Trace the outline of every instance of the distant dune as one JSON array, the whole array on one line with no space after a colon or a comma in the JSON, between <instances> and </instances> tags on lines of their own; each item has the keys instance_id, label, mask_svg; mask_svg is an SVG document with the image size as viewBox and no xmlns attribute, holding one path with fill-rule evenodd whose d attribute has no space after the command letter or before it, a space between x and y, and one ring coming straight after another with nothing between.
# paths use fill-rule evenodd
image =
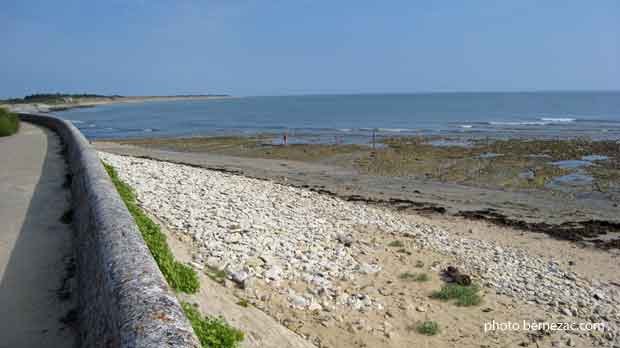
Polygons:
<instances>
[{"instance_id":1,"label":"distant dune","mask_svg":"<svg viewBox=\"0 0 620 348\"><path fill-rule=\"evenodd\" d=\"M136 103L154 101L202 100L233 98L232 96L226 95L187 95L165 96L111 96L89 95L67 95L58 94L54 95L38 95L17 99L11 99L0 102L0 107L4 106L15 112L47 112L65 110L74 108L89 107L119 103Z\"/></svg>"}]
</instances>

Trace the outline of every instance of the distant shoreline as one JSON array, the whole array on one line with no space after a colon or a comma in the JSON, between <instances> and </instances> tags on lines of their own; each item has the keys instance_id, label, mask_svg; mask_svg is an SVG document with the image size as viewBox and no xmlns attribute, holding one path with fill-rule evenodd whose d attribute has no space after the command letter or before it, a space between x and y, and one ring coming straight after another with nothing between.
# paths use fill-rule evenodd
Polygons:
<instances>
[{"instance_id":1,"label":"distant shoreline","mask_svg":"<svg viewBox=\"0 0 620 348\"><path fill-rule=\"evenodd\" d=\"M4 104L0 106L8 107L12 112L40 112L44 113L56 111L61 111L78 108L83 108L114 104L137 103L163 101L199 100L213 100L239 98L234 96L222 95L188 95L186 96L131 96L115 97L117 96L104 97L80 98L74 101L63 103L54 104L36 103L25 103L21 104L15 103Z\"/></svg>"}]
</instances>

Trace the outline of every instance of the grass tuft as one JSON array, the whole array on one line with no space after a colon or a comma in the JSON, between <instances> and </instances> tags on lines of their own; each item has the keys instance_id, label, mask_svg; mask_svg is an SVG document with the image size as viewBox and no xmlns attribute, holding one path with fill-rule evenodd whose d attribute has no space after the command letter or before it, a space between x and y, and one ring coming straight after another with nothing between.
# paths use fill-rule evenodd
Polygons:
<instances>
[{"instance_id":1,"label":"grass tuft","mask_svg":"<svg viewBox=\"0 0 620 348\"><path fill-rule=\"evenodd\" d=\"M388 244L389 247L396 247L401 248L405 246L403 242L398 240L396 240L389 243Z\"/></svg>"},{"instance_id":2,"label":"grass tuft","mask_svg":"<svg viewBox=\"0 0 620 348\"><path fill-rule=\"evenodd\" d=\"M207 276L214 281L220 284L224 284L225 281L227 277L227 273L225 271L216 269L216 268L206 265L205 267L205 271L204 271Z\"/></svg>"},{"instance_id":3,"label":"grass tuft","mask_svg":"<svg viewBox=\"0 0 620 348\"><path fill-rule=\"evenodd\" d=\"M9 111L3 108L0 108L0 137L7 136L14 134L19 130L20 124L19 118L17 114L9 112Z\"/></svg>"},{"instance_id":4,"label":"grass tuft","mask_svg":"<svg viewBox=\"0 0 620 348\"><path fill-rule=\"evenodd\" d=\"M417 273L405 272L401 274L400 273L399 278L402 280L420 282L425 282L430 280L430 276L428 274L424 273Z\"/></svg>"},{"instance_id":5,"label":"grass tuft","mask_svg":"<svg viewBox=\"0 0 620 348\"><path fill-rule=\"evenodd\" d=\"M458 306L464 306L464 307L477 305L481 303L482 299L479 293L480 288L476 285L472 285L466 286L455 284L447 284L442 286L441 290L433 292L430 297L444 301L455 300L455 304Z\"/></svg>"},{"instance_id":6,"label":"grass tuft","mask_svg":"<svg viewBox=\"0 0 620 348\"><path fill-rule=\"evenodd\" d=\"M183 301L182 306L184 311L201 343L202 347L207 348L235 348L239 347L239 343L244 339L244 333L232 327L220 318L213 318L201 315L196 306Z\"/></svg>"},{"instance_id":7,"label":"grass tuft","mask_svg":"<svg viewBox=\"0 0 620 348\"><path fill-rule=\"evenodd\" d=\"M247 308L249 305L249 301L246 299L241 299L237 302L237 306L238 305L242 307Z\"/></svg>"},{"instance_id":8,"label":"grass tuft","mask_svg":"<svg viewBox=\"0 0 620 348\"><path fill-rule=\"evenodd\" d=\"M104 166L117 190L135 221L151 253L168 283L174 290L186 293L196 293L200 286L198 277L195 271L189 266L176 261L167 243L165 235L161 232L160 227L147 216L137 204L135 196L130 186L123 182L118 176L114 168L104 163Z\"/></svg>"},{"instance_id":9,"label":"grass tuft","mask_svg":"<svg viewBox=\"0 0 620 348\"><path fill-rule=\"evenodd\" d=\"M416 331L421 334L429 336L433 336L439 333L440 332L440 328L438 323L434 321L424 321L416 326Z\"/></svg>"}]
</instances>

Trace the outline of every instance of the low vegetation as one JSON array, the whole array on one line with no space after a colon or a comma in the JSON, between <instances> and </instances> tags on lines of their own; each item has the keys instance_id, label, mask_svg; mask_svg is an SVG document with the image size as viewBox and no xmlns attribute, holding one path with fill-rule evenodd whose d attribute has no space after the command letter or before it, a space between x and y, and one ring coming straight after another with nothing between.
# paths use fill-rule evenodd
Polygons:
<instances>
[{"instance_id":1,"label":"low vegetation","mask_svg":"<svg viewBox=\"0 0 620 348\"><path fill-rule=\"evenodd\" d=\"M410 281L421 282L425 282L430 280L430 276L428 274L424 273L418 273L404 272L399 275L400 280Z\"/></svg>"},{"instance_id":2,"label":"low vegetation","mask_svg":"<svg viewBox=\"0 0 620 348\"><path fill-rule=\"evenodd\" d=\"M216 269L216 268L206 265L205 264L205 269L204 271L207 276L214 281L220 284L224 284L225 280L227 277L227 275L225 271Z\"/></svg>"},{"instance_id":3,"label":"low vegetation","mask_svg":"<svg viewBox=\"0 0 620 348\"><path fill-rule=\"evenodd\" d=\"M75 94L53 93L40 93L36 94L28 95L22 98L14 98L2 100L3 103L14 104L22 104L35 103L48 104L50 105L66 103L70 101L75 101L79 99L88 99L111 98L117 98L121 97L117 95L113 96L109 96L93 94Z\"/></svg>"},{"instance_id":4,"label":"low vegetation","mask_svg":"<svg viewBox=\"0 0 620 348\"><path fill-rule=\"evenodd\" d=\"M191 267L176 261L166 241L166 236L161 232L160 227L147 216L137 204L136 198L130 186L122 181L112 166L103 164L117 190L135 221L150 251L168 283L174 290L190 294L196 293L200 286L197 274ZM213 318L202 315L196 306L182 301L183 311L190 322L203 348L235 348L239 347L238 343L244 339L244 333L232 327L220 318ZM225 274L221 271L214 271L211 277L223 281ZM249 305L248 300L241 299L238 304L244 307Z\"/></svg>"},{"instance_id":5,"label":"low vegetation","mask_svg":"<svg viewBox=\"0 0 620 348\"><path fill-rule=\"evenodd\" d=\"M464 306L464 307L477 305L481 303L482 299L479 293L480 289L477 285L474 284L466 286L452 283L443 285L441 289L432 293L431 298L437 299L445 301L455 300L455 304L458 306Z\"/></svg>"},{"instance_id":6,"label":"low vegetation","mask_svg":"<svg viewBox=\"0 0 620 348\"><path fill-rule=\"evenodd\" d=\"M403 242L398 240L396 240L389 243L388 244L389 247L396 247L401 248L405 246Z\"/></svg>"},{"instance_id":7,"label":"low vegetation","mask_svg":"<svg viewBox=\"0 0 620 348\"><path fill-rule=\"evenodd\" d=\"M0 137L12 135L16 133L19 129L20 123L18 115L10 112L4 108L0 108Z\"/></svg>"},{"instance_id":8,"label":"low vegetation","mask_svg":"<svg viewBox=\"0 0 620 348\"><path fill-rule=\"evenodd\" d=\"M121 197L136 222L149 249L168 283L174 290L186 293L195 293L199 288L199 280L195 271L189 266L176 261L167 243L165 235L161 232L160 227L147 216L137 204L135 196L130 186L123 182L118 176L114 168L104 163L104 166Z\"/></svg>"},{"instance_id":9,"label":"low vegetation","mask_svg":"<svg viewBox=\"0 0 620 348\"><path fill-rule=\"evenodd\" d=\"M202 316L196 306L186 302L182 302L183 309L193 328L203 348L235 348L239 347L239 343L244 339L244 333L232 327L220 318L213 318L206 316Z\"/></svg>"},{"instance_id":10,"label":"low vegetation","mask_svg":"<svg viewBox=\"0 0 620 348\"><path fill-rule=\"evenodd\" d=\"M440 332L440 328L438 323L434 321L424 321L416 326L416 331L421 334L429 336L433 336L439 333Z\"/></svg>"},{"instance_id":11,"label":"low vegetation","mask_svg":"<svg viewBox=\"0 0 620 348\"><path fill-rule=\"evenodd\" d=\"M237 306L238 305L242 307L247 308L249 305L249 301L246 299L241 299L237 302Z\"/></svg>"}]
</instances>

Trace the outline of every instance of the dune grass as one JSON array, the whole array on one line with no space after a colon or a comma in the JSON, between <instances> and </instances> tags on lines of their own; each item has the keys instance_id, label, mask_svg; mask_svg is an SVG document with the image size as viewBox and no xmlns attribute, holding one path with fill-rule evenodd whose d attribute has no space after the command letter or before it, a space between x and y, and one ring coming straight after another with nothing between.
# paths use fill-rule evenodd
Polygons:
<instances>
[{"instance_id":1,"label":"dune grass","mask_svg":"<svg viewBox=\"0 0 620 348\"><path fill-rule=\"evenodd\" d=\"M176 261L166 241L166 236L161 232L160 227L147 216L137 204L136 198L131 187L121 180L113 167L103 162L103 164L117 190L135 221L150 251L169 285L176 291L192 294L198 291L200 284L197 274L191 267ZM202 316L197 307L186 302L181 302L183 311L190 322L203 348L235 348L239 347L238 343L244 339L244 333L232 327L222 319ZM217 276L224 277L219 272Z\"/></svg>"},{"instance_id":2,"label":"dune grass","mask_svg":"<svg viewBox=\"0 0 620 348\"><path fill-rule=\"evenodd\" d=\"M389 247L397 247L401 248L405 246L405 245L402 241L398 240L395 240L389 243L388 244Z\"/></svg>"},{"instance_id":3,"label":"dune grass","mask_svg":"<svg viewBox=\"0 0 620 348\"><path fill-rule=\"evenodd\" d=\"M201 315L196 306L186 302L182 302L182 307L194 330L203 348L235 348L239 347L239 343L244 339L244 334L239 330L230 326L223 319L210 317Z\"/></svg>"},{"instance_id":4,"label":"dune grass","mask_svg":"<svg viewBox=\"0 0 620 348\"><path fill-rule=\"evenodd\" d=\"M438 299L444 301L455 300L455 305L465 307L477 305L481 303L482 299L479 293L480 288L476 285L465 286L457 284L446 284L438 291L436 291L431 294L431 298Z\"/></svg>"},{"instance_id":5,"label":"dune grass","mask_svg":"<svg viewBox=\"0 0 620 348\"><path fill-rule=\"evenodd\" d=\"M176 261L167 243L165 235L161 232L160 227L147 216L137 204L135 196L130 186L123 182L118 176L114 168L104 163L104 166L121 197L136 222L149 249L168 283L174 290L190 294L196 293L200 286L198 277L195 271L189 266Z\"/></svg>"},{"instance_id":6,"label":"dune grass","mask_svg":"<svg viewBox=\"0 0 620 348\"><path fill-rule=\"evenodd\" d=\"M225 279L227 278L227 274L225 271L217 269L208 265L205 265L205 274L212 280L220 284L224 284Z\"/></svg>"},{"instance_id":7,"label":"dune grass","mask_svg":"<svg viewBox=\"0 0 620 348\"><path fill-rule=\"evenodd\" d=\"M439 333L440 332L440 328L438 323L434 321L424 321L416 326L416 331L421 334L429 336L433 336Z\"/></svg>"},{"instance_id":8,"label":"dune grass","mask_svg":"<svg viewBox=\"0 0 620 348\"><path fill-rule=\"evenodd\" d=\"M4 108L0 108L0 137L7 136L14 134L19 130L20 123L18 115L10 112Z\"/></svg>"},{"instance_id":9,"label":"dune grass","mask_svg":"<svg viewBox=\"0 0 620 348\"><path fill-rule=\"evenodd\" d=\"M246 299L241 299L237 302L237 306L238 305L242 307L247 308L250 304L248 300Z\"/></svg>"}]
</instances>

